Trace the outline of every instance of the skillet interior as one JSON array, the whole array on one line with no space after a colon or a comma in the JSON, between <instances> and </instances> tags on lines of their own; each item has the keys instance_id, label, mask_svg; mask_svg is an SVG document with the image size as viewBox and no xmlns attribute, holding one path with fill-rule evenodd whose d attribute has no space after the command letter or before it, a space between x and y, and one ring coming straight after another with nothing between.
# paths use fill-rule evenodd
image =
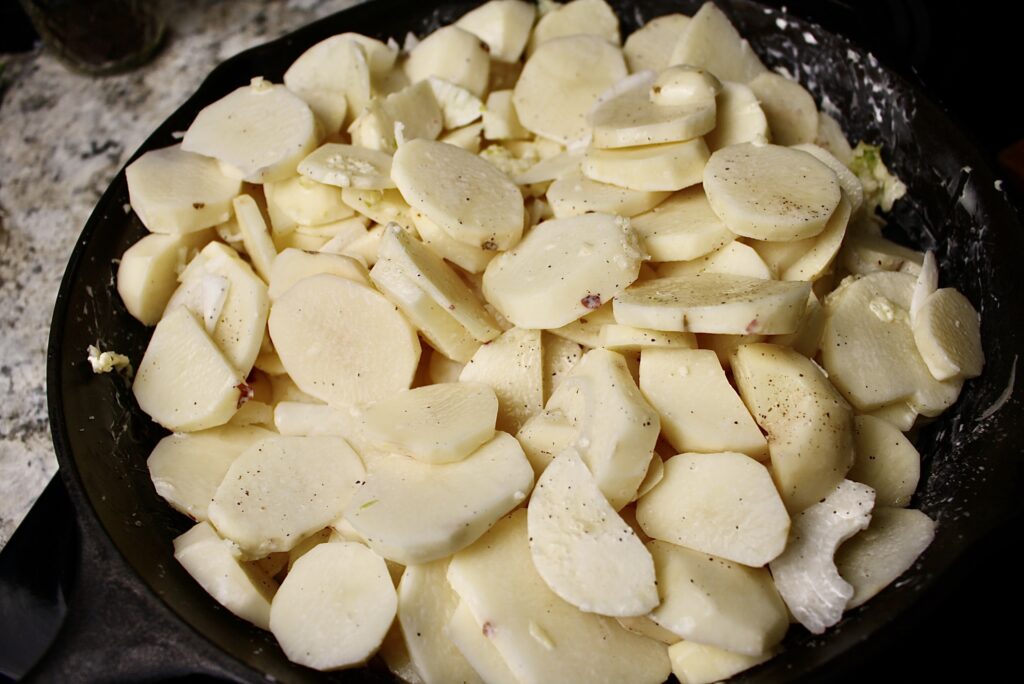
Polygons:
<instances>
[{"instance_id":1,"label":"skillet interior","mask_svg":"<svg viewBox=\"0 0 1024 684\"><path fill-rule=\"evenodd\" d=\"M861 50L817 27L742 0L718 1L769 66L782 66L799 79L840 122L851 139L882 143L890 165L910 189L892 216L893 234L915 245L936 249L944 284L958 287L981 310L987 363L984 376L967 384L957 406L921 432L918 445L924 457L921 488L914 503L939 522L937 539L897 589L890 588L821 638L793 629L783 654L742 678L752 682L790 680L835 669L844 655L914 604L976 539L1020 508L1013 488L1021 481L1013 432L1023 413L1019 402L1010 401L990 417L980 418L1008 387L1021 345L1018 321L1024 319L1021 301L1013 295L1021 281L1014 257L1024 252L1020 224L979 154L936 106ZM93 376L85 360L87 344L127 353L137 365L151 333L127 314L114 289L117 258L146 231L132 214L125 212L127 190L122 170L102 197L73 252L57 299L48 351L48 390L51 424L61 471L80 516L95 516L140 581L181 619L181 630L193 630L252 669L286 681L385 681L387 673L358 671L321 675L287 663L272 637L217 607L173 560L170 541L190 524L154 494L144 461L163 431L138 410L127 384L115 375ZM337 32L357 31L381 38L402 37L408 29L420 35L459 16L474 3L444 3L438 7L410 0L380 0L330 16L279 40L242 53L216 68L196 93L157 129L136 154L175 143L172 132L185 130L199 109L260 74L279 83L285 69L306 47ZM642 22L671 11L694 12L700 2L613 1L626 34Z\"/></svg>"}]
</instances>

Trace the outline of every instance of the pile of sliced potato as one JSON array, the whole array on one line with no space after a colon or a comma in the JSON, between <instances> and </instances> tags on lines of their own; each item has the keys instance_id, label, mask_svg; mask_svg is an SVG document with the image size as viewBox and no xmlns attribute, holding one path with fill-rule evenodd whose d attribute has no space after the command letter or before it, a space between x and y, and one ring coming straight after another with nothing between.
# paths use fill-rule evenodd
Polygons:
<instances>
[{"instance_id":1,"label":"pile of sliced potato","mask_svg":"<svg viewBox=\"0 0 1024 684\"><path fill-rule=\"evenodd\" d=\"M716 6L655 19L621 43L618 20L604 0L540 3L493 0L405 48L348 32L312 46L275 85L259 77L201 111L178 146L146 153L126 170L133 209L151 233L123 255L116 284L129 313L155 329L133 385L140 407L169 431L148 460L156 491L197 525L174 542L178 560L225 609L274 633L290 660L322 670L360 665L379 652L396 676L407 682L662 682L672 673L685 684L722 680L772 657L793 619L818 634L909 569L934 535L934 523L911 504L921 459L905 432L954 404L965 381L983 370L979 316L960 292L939 286L935 259L884 239L873 211L899 187L873 154L868 187L847 166L867 163L801 85L769 70Z\"/></svg>"}]
</instances>

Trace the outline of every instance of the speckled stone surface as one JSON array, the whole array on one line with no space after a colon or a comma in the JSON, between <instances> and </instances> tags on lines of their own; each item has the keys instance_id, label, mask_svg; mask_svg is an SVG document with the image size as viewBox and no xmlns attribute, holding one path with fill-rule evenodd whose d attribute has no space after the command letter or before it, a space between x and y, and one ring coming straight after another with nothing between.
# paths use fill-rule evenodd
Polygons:
<instances>
[{"instance_id":1,"label":"speckled stone surface","mask_svg":"<svg viewBox=\"0 0 1024 684\"><path fill-rule=\"evenodd\" d=\"M0 304L0 504L0 544L2 548L56 469L46 413L45 382L45 354L52 308L64 268L79 233L99 197L124 162L156 126L180 105L215 65L242 50L274 38L308 22L357 3L359 0L234 0L230 2L177 0L159 5L166 13L168 35L163 49L152 62L127 74L97 78L73 74L43 50L16 56L0 55L5 65L0 82Z\"/></svg>"}]
</instances>

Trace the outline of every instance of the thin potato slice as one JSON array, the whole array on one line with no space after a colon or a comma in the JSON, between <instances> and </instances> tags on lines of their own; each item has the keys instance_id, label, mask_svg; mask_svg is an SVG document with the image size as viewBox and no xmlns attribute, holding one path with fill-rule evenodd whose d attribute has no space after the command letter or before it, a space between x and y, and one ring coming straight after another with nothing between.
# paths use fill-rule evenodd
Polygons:
<instances>
[{"instance_id":1,"label":"thin potato slice","mask_svg":"<svg viewBox=\"0 0 1024 684\"><path fill-rule=\"evenodd\" d=\"M219 603L233 613L263 629L269 629L270 624L271 602L278 584L269 576L250 564L241 562L231 542L221 538L208 522L200 522L188 531L174 539L174 557L199 584Z\"/></svg>"},{"instance_id":2,"label":"thin potato slice","mask_svg":"<svg viewBox=\"0 0 1024 684\"><path fill-rule=\"evenodd\" d=\"M208 508L210 520L221 534L237 543L244 553L253 558L261 558L273 552L290 550L304 538L327 526L341 515L365 474L363 462L344 439L336 437L291 437L275 436L251 446L233 461Z\"/></svg>"},{"instance_id":3,"label":"thin potato slice","mask_svg":"<svg viewBox=\"0 0 1024 684\"><path fill-rule=\"evenodd\" d=\"M188 309L180 307L173 310L157 324L138 369L132 389L140 408L154 420L170 430L182 432L197 431L225 424L237 410L245 377L229 361Z\"/></svg>"},{"instance_id":4,"label":"thin potato slice","mask_svg":"<svg viewBox=\"0 0 1024 684\"><path fill-rule=\"evenodd\" d=\"M941 381L956 378L972 378L980 375L984 364L984 355L981 342L980 317L968 299L953 288L942 288L929 295L922 305L917 317L913 324L913 333L916 346L933 377Z\"/></svg>"},{"instance_id":5,"label":"thin potato slice","mask_svg":"<svg viewBox=\"0 0 1024 684\"><path fill-rule=\"evenodd\" d=\"M792 241L812 237L822 232L840 201L841 191L836 175L830 168L808 153L775 145L755 145L743 143L721 149L712 154L704 170L704 190L713 209L731 231L739 235L761 240Z\"/></svg>"},{"instance_id":6,"label":"thin potato slice","mask_svg":"<svg viewBox=\"0 0 1024 684\"><path fill-rule=\"evenodd\" d=\"M299 281L275 301L269 319L270 334L281 360L288 372L302 390L328 403L339 407L381 399L410 385L420 356L420 345L414 330L400 313L381 295L371 288L331 274L320 274Z\"/></svg>"},{"instance_id":7,"label":"thin potato slice","mask_svg":"<svg viewBox=\"0 0 1024 684\"><path fill-rule=\"evenodd\" d=\"M591 214L584 216L547 221L535 227L516 247L492 260L484 274L483 287L485 296L509 321L521 327L550 329L562 326L597 308L620 293L638 277L641 256L636 237L627 220L606 214Z\"/></svg>"},{"instance_id":8,"label":"thin potato slice","mask_svg":"<svg viewBox=\"0 0 1024 684\"><path fill-rule=\"evenodd\" d=\"M368 459L368 477L344 512L345 518L376 552L389 559L408 565L430 562L452 554L472 543L487 531L498 519L526 499L533 485L533 472L516 439L500 431L494 438L462 461L439 465L423 463L401 455L377 454Z\"/></svg>"},{"instance_id":9,"label":"thin potato slice","mask_svg":"<svg viewBox=\"0 0 1024 684\"><path fill-rule=\"evenodd\" d=\"M494 250L489 250L482 247L461 242L455 239L433 221L418 211L413 211L413 220L424 244L431 248L437 255L471 273L480 273L484 271L487 265L498 253Z\"/></svg>"},{"instance_id":10,"label":"thin potato slice","mask_svg":"<svg viewBox=\"0 0 1024 684\"><path fill-rule=\"evenodd\" d=\"M665 15L652 19L628 36L623 46L623 51L631 73L647 70L659 71L670 66L672 53L682 32L689 20L688 16L676 13Z\"/></svg>"},{"instance_id":11,"label":"thin potato slice","mask_svg":"<svg viewBox=\"0 0 1024 684\"><path fill-rule=\"evenodd\" d=\"M645 615L658 604L658 595L651 556L631 528L613 510L598 487L593 476L576 451L569 449L559 454L547 467L539 479L527 510L527 516L531 556L537 571L551 590L564 600L585 612L620 617Z\"/></svg>"},{"instance_id":12,"label":"thin potato slice","mask_svg":"<svg viewBox=\"0 0 1024 684\"><path fill-rule=\"evenodd\" d=\"M433 31L414 47L404 64L405 73L413 84L433 76L441 78L464 88L478 97L484 96L488 81L490 60L484 43L474 34L455 25L448 25Z\"/></svg>"},{"instance_id":13,"label":"thin potato slice","mask_svg":"<svg viewBox=\"0 0 1024 684\"><path fill-rule=\"evenodd\" d=\"M284 83L293 92L306 101L330 134L339 131L345 122L359 115L370 100L371 90L371 69L374 65L380 70L385 64L370 62L373 56L391 53L385 48L386 52L378 50L370 51L364 47L363 40L373 40L360 36L357 41L352 34L341 34L326 39L312 46L296 59L284 74Z\"/></svg>"},{"instance_id":14,"label":"thin potato slice","mask_svg":"<svg viewBox=\"0 0 1024 684\"><path fill-rule=\"evenodd\" d=\"M392 449L427 463L449 463L462 460L492 438L498 409L498 401L492 389L486 385L466 382L459 382L426 386L401 392L382 400L363 410L361 418L364 437L378 448Z\"/></svg>"},{"instance_id":15,"label":"thin potato slice","mask_svg":"<svg viewBox=\"0 0 1024 684\"><path fill-rule=\"evenodd\" d=\"M466 603L460 601L446 629L447 636L487 684L520 684L518 680L508 667L501 654L485 634Z\"/></svg>"},{"instance_id":16,"label":"thin potato slice","mask_svg":"<svg viewBox=\"0 0 1024 684\"><path fill-rule=\"evenodd\" d=\"M200 249L214 237L213 231L204 230L180 235L166 235L154 234L145 236L129 248L122 256L117 271L117 290L128 312L146 326L154 326L158 322L178 284L177 275L187 262L192 251Z\"/></svg>"},{"instance_id":17,"label":"thin potato slice","mask_svg":"<svg viewBox=\"0 0 1024 684\"><path fill-rule=\"evenodd\" d=\"M590 129L586 116L598 96L628 74L620 48L597 36L579 34L547 40L537 48L527 61L514 89L513 101L521 123L532 132L567 145L583 142L589 137Z\"/></svg>"},{"instance_id":18,"label":"thin potato slice","mask_svg":"<svg viewBox=\"0 0 1024 684\"><path fill-rule=\"evenodd\" d=\"M785 606L767 569L746 567L708 554L654 539L646 545L654 558L661 604L649 615L654 622L687 640L751 656L758 656L771 649L781 641L788 627L788 617Z\"/></svg>"},{"instance_id":19,"label":"thin potato slice","mask_svg":"<svg viewBox=\"0 0 1024 684\"><path fill-rule=\"evenodd\" d=\"M876 492L876 505L888 507L906 507L917 488L920 475L920 455L914 446L895 425L878 417L863 415L854 418L855 461L846 476L851 480L868 485Z\"/></svg>"},{"instance_id":20,"label":"thin potato slice","mask_svg":"<svg viewBox=\"0 0 1024 684\"><path fill-rule=\"evenodd\" d=\"M779 555L785 547L790 525L789 517L767 469L746 455L731 452L702 454L687 453L668 458L663 479L648 493L639 499L637 506L637 521L649 536L754 567L761 567Z\"/></svg>"},{"instance_id":21,"label":"thin potato slice","mask_svg":"<svg viewBox=\"0 0 1024 684\"><path fill-rule=\"evenodd\" d=\"M692 260L663 262L656 266L657 277L670 277L703 273L723 273L772 280L774 273L753 248L739 241L732 241L710 253Z\"/></svg>"},{"instance_id":22,"label":"thin potato slice","mask_svg":"<svg viewBox=\"0 0 1024 684\"><path fill-rule=\"evenodd\" d=\"M812 96L802 85L775 72L765 71L749 81L748 85L756 96L767 118L772 134L772 139L776 144L789 146L810 143L816 139L818 131L818 112L816 104Z\"/></svg>"},{"instance_id":23,"label":"thin potato slice","mask_svg":"<svg viewBox=\"0 0 1024 684\"><path fill-rule=\"evenodd\" d=\"M670 64L686 64L705 68L720 79L741 82L747 82L766 70L757 55L740 35L724 13L713 2L705 2L686 25L681 36L672 53Z\"/></svg>"},{"instance_id":24,"label":"thin potato slice","mask_svg":"<svg viewBox=\"0 0 1024 684\"><path fill-rule=\"evenodd\" d=\"M519 0L492 0L467 13L455 22L456 26L475 35L486 44L491 58L506 63L516 63L523 53L530 35L537 9L533 4Z\"/></svg>"},{"instance_id":25,"label":"thin potato slice","mask_svg":"<svg viewBox=\"0 0 1024 684\"><path fill-rule=\"evenodd\" d=\"M315 119L308 105L283 85L274 85L256 76L249 86L244 86L202 109L186 132L180 149L212 157L236 170L241 179L254 183L281 180L293 175L298 164L316 145Z\"/></svg>"},{"instance_id":26,"label":"thin potato slice","mask_svg":"<svg viewBox=\"0 0 1024 684\"><path fill-rule=\"evenodd\" d=\"M694 187L676 193L650 210L635 217L631 222L646 251L657 261L685 261L703 256L734 240L735 236L713 211L702 188Z\"/></svg>"},{"instance_id":27,"label":"thin potato slice","mask_svg":"<svg viewBox=\"0 0 1024 684\"><path fill-rule=\"evenodd\" d=\"M841 161L829 151L813 143L794 145L794 148L809 153L822 162L835 172L845 197L851 203L851 214L857 214L864 202L864 190L863 185L857 176Z\"/></svg>"},{"instance_id":28,"label":"thin potato slice","mask_svg":"<svg viewBox=\"0 0 1024 684\"><path fill-rule=\"evenodd\" d=\"M234 199L233 204L235 216L241 234L244 247L251 260L254 269L265 282L269 282L270 272L277 255L277 251L262 212L253 197L249 195L240 195Z\"/></svg>"},{"instance_id":29,"label":"thin potato slice","mask_svg":"<svg viewBox=\"0 0 1024 684\"><path fill-rule=\"evenodd\" d=\"M254 426L239 427L227 425L197 432L173 434L161 439L148 458L147 467L156 492L176 510L198 521L208 520L208 507L231 464L237 457L255 443L272 436L273 432Z\"/></svg>"},{"instance_id":30,"label":"thin potato slice","mask_svg":"<svg viewBox=\"0 0 1024 684\"><path fill-rule=\"evenodd\" d=\"M527 420L543 408L543 366L540 331L518 328L512 328L488 344L480 346L461 371L459 381L463 383L480 383L493 389L498 401L497 426L499 430L515 434Z\"/></svg>"},{"instance_id":31,"label":"thin potato slice","mask_svg":"<svg viewBox=\"0 0 1024 684\"><path fill-rule=\"evenodd\" d=\"M771 136L766 115L752 90L746 84L722 80L722 89L716 97L716 127L706 135L705 139L709 149L713 152L732 145L743 143L763 144L770 141Z\"/></svg>"},{"instance_id":32,"label":"thin potato slice","mask_svg":"<svg viewBox=\"0 0 1024 684\"><path fill-rule=\"evenodd\" d=\"M623 352L628 351L638 352L648 348L668 348L695 349L697 345L695 336L691 333L666 332L611 323L602 325L599 340L599 346L610 350Z\"/></svg>"},{"instance_id":33,"label":"thin potato slice","mask_svg":"<svg viewBox=\"0 0 1024 684\"><path fill-rule=\"evenodd\" d=\"M573 0L564 4L552 4L547 12L542 13L534 29L527 47L528 54L533 54L540 45L547 41L560 37L581 34L589 34L602 37L610 43L616 45L620 45L619 22L615 13L605 0Z\"/></svg>"},{"instance_id":34,"label":"thin potato slice","mask_svg":"<svg viewBox=\"0 0 1024 684\"><path fill-rule=\"evenodd\" d=\"M583 682L598 684L628 682L639 684L661 684L669 675L669 664L664 644L627 632L611 618L582 612L561 599L549 589L534 567L529 549L526 510L519 510L499 521L488 535L453 558L448 571L449 583L468 607L484 634L497 649L519 682Z\"/></svg>"},{"instance_id":35,"label":"thin potato slice","mask_svg":"<svg viewBox=\"0 0 1024 684\"><path fill-rule=\"evenodd\" d=\"M338 187L350 187L381 190L396 187L391 178L392 157L386 153L354 146L334 143L328 143L319 147L301 161L298 166L298 173L317 182Z\"/></svg>"},{"instance_id":36,"label":"thin potato slice","mask_svg":"<svg viewBox=\"0 0 1024 684\"><path fill-rule=\"evenodd\" d=\"M332 670L357 665L367 660L380 646L396 614L397 597L384 560L356 541L319 544L297 561L278 590L271 607L270 628L288 658L294 662L319 670Z\"/></svg>"},{"instance_id":37,"label":"thin potato slice","mask_svg":"<svg viewBox=\"0 0 1024 684\"><path fill-rule=\"evenodd\" d=\"M343 201L343 194L337 187L323 183L303 175L297 175L278 182L264 184L264 193L267 199L268 214L274 227L274 233L279 236L288 233L299 226L320 226L352 217L356 212Z\"/></svg>"},{"instance_id":38,"label":"thin potato slice","mask_svg":"<svg viewBox=\"0 0 1024 684\"><path fill-rule=\"evenodd\" d=\"M768 444L757 425L735 390L729 383L714 351L693 349L643 349L640 360L640 387L644 395L660 413L663 435L679 453L688 452L715 453L734 450L762 461L768 455Z\"/></svg>"},{"instance_id":39,"label":"thin potato slice","mask_svg":"<svg viewBox=\"0 0 1024 684\"><path fill-rule=\"evenodd\" d=\"M702 139L697 138L687 141L612 150L592 149L587 152L582 164L583 173L593 180L641 191L674 191L701 183L703 170L709 155L707 147Z\"/></svg>"},{"instance_id":40,"label":"thin potato slice","mask_svg":"<svg viewBox=\"0 0 1024 684\"><path fill-rule=\"evenodd\" d=\"M196 232L228 220L232 214L231 200L241 192L241 181L224 175L215 160L182 149L180 144L166 148L148 151L128 166L125 172L131 206L145 227L153 233L176 234Z\"/></svg>"},{"instance_id":41,"label":"thin potato slice","mask_svg":"<svg viewBox=\"0 0 1024 684\"><path fill-rule=\"evenodd\" d=\"M370 285L369 275L365 267L354 258L335 254L321 253L312 253L292 248L286 248L275 259L270 272L268 295L272 301L276 301L296 283L305 278L324 273L335 275L365 285Z\"/></svg>"},{"instance_id":42,"label":"thin potato slice","mask_svg":"<svg viewBox=\"0 0 1024 684\"><path fill-rule=\"evenodd\" d=\"M753 656L735 653L690 641L682 641L669 647L669 655L672 662L673 673L679 680L680 684L711 684L729 679L731 677L768 660L772 655L771 651L761 655Z\"/></svg>"},{"instance_id":43,"label":"thin potato slice","mask_svg":"<svg viewBox=\"0 0 1024 684\"><path fill-rule=\"evenodd\" d=\"M728 334L787 334L796 331L805 308L810 289L810 283L772 281L718 273L704 273L696 275L654 279L637 283L615 298L613 305L616 321L623 324L669 331Z\"/></svg>"},{"instance_id":44,"label":"thin potato slice","mask_svg":"<svg viewBox=\"0 0 1024 684\"><path fill-rule=\"evenodd\" d=\"M492 250L506 250L513 246L521 237L524 220L524 207L521 193L510 179L490 164L473 154L452 145L419 139L411 141L400 147L394 158L392 176L406 201L436 223L458 241Z\"/></svg>"},{"instance_id":45,"label":"thin potato slice","mask_svg":"<svg viewBox=\"0 0 1024 684\"><path fill-rule=\"evenodd\" d=\"M559 219L582 215L590 212L614 214L626 217L636 216L658 205L671 195L667 191L645 191L633 190L595 181L585 177L580 170L573 170L561 175L548 187L547 198L555 217Z\"/></svg>"}]
</instances>

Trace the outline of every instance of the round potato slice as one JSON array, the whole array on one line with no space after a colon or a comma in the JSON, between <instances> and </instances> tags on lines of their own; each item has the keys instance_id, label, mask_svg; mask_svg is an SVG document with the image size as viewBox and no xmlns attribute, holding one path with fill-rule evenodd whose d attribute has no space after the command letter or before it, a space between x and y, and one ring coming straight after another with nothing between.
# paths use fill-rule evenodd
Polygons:
<instances>
[{"instance_id":1,"label":"round potato slice","mask_svg":"<svg viewBox=\"0 0 1024 684\"><path fill-rule=\"evenodd\" d=\"M302 391L333 405L342 406L379 400L410 386L419 360L420 346L415 331L388 300L371 288L334 275L322 274L300 280L273 303L269 319L270 334L285 369Z\"/></svg>"},{"instance_id":2,"label":"round potato slice","mask_svg":"<svg viewBox=\"0 0 1024 684\"><path fill-rule=\"evenodd\" d=\"M606 214L589 214L572 218L551 220L536 226L518 246L494 259L484 273L483 286L485 296L507 319L519 327L548 329L560 327L595 309L624 290L638 275L641 257L635 234L626 219Z\"/></svg>"},{"instance_id":3,"label":"round potato slice","mask_svg":"<svg viewBox=\"0 0 1024 684\"><path fill-rule=\"evenodd\" d=\"M743 236L763 240L787 241L804 239L821 233L841 200L841 190L836 174L827 166L806 152L773 145L737 144L713 153L704 170L704 190L713 209L731 231Z\"/></svg>"},{"instance_id":4,"label":"round potato slice","mask_svg":"<svg viewBox=\"0 0 1024 684\"><path fill-rule=\"evenodd\" d=\"M929 295L924 301L913 324L913 333L916 346L933 377L940 381L954 378L972 378L980 375L984 364L984 355L981 343L980 320L977 312L967 298L953 288L942 288Z\"/></svg>"},{"instance_id":5,"label":"round potato slice","mask_svg":"<svg viewBox=\"0 0 1024 684\"><path fill-rule=\"evenodd\" d=\"M488 83L490 59L484 43L474 34L457 26L449 25L434 31L414 47L404 64L405 73L413 84L425 80L431 76L436 76L466 89L478 97L484 95Z\"/></svg>"},{"instance_id":6,"label":"round potato slice","mask_svg":"<svg viewBox=\"0 0 1024 684\"><path fill-rule=\"evenodd\" d=\"M816 139L818 130L818 111L813 97L803 86L774 72L767 71L760 74L749 82L749 86L756 96L767 117L772 134L772 140L781 145L793 145L811 143Z\"/></svg>"},{"instance_id":7,"label":"round potato slice","mask_svg":"<svg viewBox=\"0 0 1024 684\"><path fill-rule=\"evenodd\" d=\"M350 145L327 143L318 148L298 164L298 173L320 183L341 187L353 187L363 189L376 189L381 190L396 187L390 177L392 161L391 155L383 152Z\"/></svg>"},{"instance_id":8,"label":"round potato slice","mask_svg":"<svg viewBox=\"0 0 1024 684\"><path fill-rule=\"evenodd\" d=\"M704 137L710 150L715 151L735 144L753 142L763 143L770 140L770 132L766 115L752 90L746 84L724 81L722 87L716 98L716 126Z\"/></svg>"},{"instance_id":9,"label":"round potato slice","mask_svg":"<svg viewBox=\"0 0 1024 684\"><path fill-rule=\"evenodd\" d=\"M590 131L586 116L598 96L627 75L627 69L620 49L598 36L579 34L545 41L529 58L514 89L513 102L521 123L530 131L568 145L586 140Z\"/></svg>"},{"instance_id":10,"label":"round potato slice","mask_svg":"<svg viewBox=\"0 0 1024 684\"><path fill-rule=\"evenodd\" d=\"M394 156L392 176L405 200L458 241L492 250L507 250L521 238L524 221L524 203L518 187L501 171L476 155L453 145L418 138L402 145Z\"/></svg>"},{"instance_id":11,"label":"round potato slice","mask_svg":"<svg viewBox=\"0 0 1024 684\"><path fill-rule=\"evenodd\" d=\"M368 659L380 646L397 613L397 596L384 560L363 545L355 542L332 542L318 545L296 561L274 598L270 612L270 629L291 661L319 670L332 670L358 664Z\"/></svg>"}]
</instances>

